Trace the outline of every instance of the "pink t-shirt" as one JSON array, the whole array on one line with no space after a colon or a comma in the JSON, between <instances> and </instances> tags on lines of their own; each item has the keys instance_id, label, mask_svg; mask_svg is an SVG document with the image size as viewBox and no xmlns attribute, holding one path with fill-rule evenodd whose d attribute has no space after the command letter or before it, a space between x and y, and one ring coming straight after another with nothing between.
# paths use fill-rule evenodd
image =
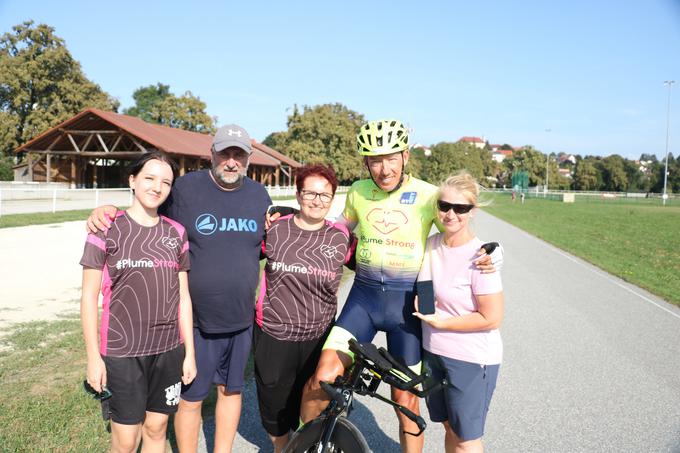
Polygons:
<instances>
[{"instance_id":1,"label":"pink t-shirt","mask_svg":"<svg viewBox=\"0 0 680 453\"><path fill-rule=\"evenodd\" d=\"M475 295L494 294L502 291L501 277L499 272L484 274L476 269L473 262L476 258L476 254L483 242L476 238L462 246L448 247L442 243L443 234L439 233L432 236L427 240L425 256L418 278L419 281L432 280L436 299L435 311L441 317L459 316L478 311ZM473 332L459 332L436 329L423 321L423 346L427 351L447 357L469 362L487 365L500 364L502 359L502 340L498 329Z\"/></svg>"}]
</instances>

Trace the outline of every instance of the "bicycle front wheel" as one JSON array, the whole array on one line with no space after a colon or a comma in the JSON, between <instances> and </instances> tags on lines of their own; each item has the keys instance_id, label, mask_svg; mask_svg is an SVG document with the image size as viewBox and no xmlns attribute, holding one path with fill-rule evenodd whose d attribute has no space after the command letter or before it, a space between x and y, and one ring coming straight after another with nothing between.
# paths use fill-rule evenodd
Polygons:
<instances>
[{"instance_id":1,"label":"bicycle front wheel","mask_svg":"<svg viewBox=\"0 0 680 453\"><path fill-rule=\"evenodd\" d=\"M364 437L358 429L348 420L344 417L339 417L330 441L329 451L335 453L369 453L370 450ZM284 449L284 453L307 453L316 452L320 441L323 424L324 419L317 418L304 426L301 430L297 431Z\"/></svg>"}]
</instances>

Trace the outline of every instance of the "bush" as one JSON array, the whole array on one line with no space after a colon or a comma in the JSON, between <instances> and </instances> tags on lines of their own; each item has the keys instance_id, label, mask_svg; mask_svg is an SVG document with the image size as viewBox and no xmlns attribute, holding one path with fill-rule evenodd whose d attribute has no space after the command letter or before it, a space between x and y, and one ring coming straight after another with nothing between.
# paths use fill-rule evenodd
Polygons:
<instances>
[{"instance_id":1,"label":"bush","mask_svg":"<svg viewBox=\"0 0 680 453\"><path fill-rule=\"evenodd\" d=\"M8 156L0 156L0 181L14 181L13 169L12 169L14 162L12 158Z\"/></svg>"}]
</instances>

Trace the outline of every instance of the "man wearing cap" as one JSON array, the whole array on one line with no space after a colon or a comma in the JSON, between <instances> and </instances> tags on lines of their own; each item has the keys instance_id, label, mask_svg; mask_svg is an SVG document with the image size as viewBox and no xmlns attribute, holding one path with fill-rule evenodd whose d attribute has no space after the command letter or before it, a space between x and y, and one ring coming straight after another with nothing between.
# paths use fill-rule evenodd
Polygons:
<instances>
[{"instance_id":1,"label":"man wearing cap","mask_svg":"<svg viewBox=\"0 0 680 453\"><path fill-rule=\"evenodd\" d=\"M264 217L271 200L263 186L246 177L249 156L252 151L250 138L244 129L236 125L228 125L219 129L215 135L211 151L211 169L192 172L177 179L167 200L159 212L181 223L187 229L192 270L189 274L189 285L193 307L197 378L188 386L183 387L178 411L175 417L175 431L180 452L196 451L200 426L202 401L208 396L213 384L217 385L217 400L215 412L215 452L230 452L238 425L241 409L241 395L244 385L244 372L251 346L253 315L253 301L258 279L261 244L264 236ZM88 220L88 230L108 228L107 214L115 214L115 208L111 206L96 209Z\"/></svg>"}]
</instances>

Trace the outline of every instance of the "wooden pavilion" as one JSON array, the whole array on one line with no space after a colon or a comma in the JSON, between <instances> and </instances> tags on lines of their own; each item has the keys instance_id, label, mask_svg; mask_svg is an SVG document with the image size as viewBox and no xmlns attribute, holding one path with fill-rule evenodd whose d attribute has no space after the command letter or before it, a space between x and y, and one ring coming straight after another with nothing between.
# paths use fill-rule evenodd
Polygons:
<instances>
[{"instance_id":1,"label":"wooden pavilion","mask_svg":"<svg viewBox=\"0 0 680 453\"><path fill-rule=\"evenodd\" d=\"M143 153L156 150L166 152L175 158L181 175L187 172L210 167L212 136L145 122L139 118L96 109L86 109L75 116L50 129L16 149L15 153L27 153L27 180L41 182L65 182L72 188L111 187L126 187L125 166ZM248 176L265 185L293 185L295 176L294 172L301 164L275 150L253 140L253 149L249 163Z\"/></svg>"}]
</instances>

